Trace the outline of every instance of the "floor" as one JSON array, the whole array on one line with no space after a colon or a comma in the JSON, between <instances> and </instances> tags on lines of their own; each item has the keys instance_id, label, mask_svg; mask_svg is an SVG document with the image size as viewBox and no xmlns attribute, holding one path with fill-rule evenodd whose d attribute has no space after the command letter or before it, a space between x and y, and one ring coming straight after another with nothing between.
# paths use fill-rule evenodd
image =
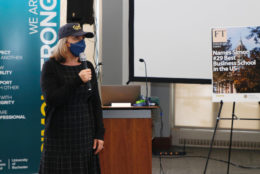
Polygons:
<instances>
[{"instance_id":1,"label":"floor","mask_svg":"<svg viewBox=\"0 0 260 174\"><path fill-rule=\"evenodd\" d=\"M160 160L159 156L153 155L152 164L152 174L199 174L203 174L206 162L206 158L208 153L208 148L186 148L186 155L182 156L173 156L165 157L161 158L162 169L160 173ZM260 174L260 151L244 150L232 150L231 157L231 163L237 166L230 165L229 174ZM206 174L227 174L228 149L213 149L211 156L212 159L222 160L227 162L215 161L217 160L209 160L208 166ZM249 169L238 167L238 165L249 167L258 167L258 169Z\"/></svg>"}]
</instances>

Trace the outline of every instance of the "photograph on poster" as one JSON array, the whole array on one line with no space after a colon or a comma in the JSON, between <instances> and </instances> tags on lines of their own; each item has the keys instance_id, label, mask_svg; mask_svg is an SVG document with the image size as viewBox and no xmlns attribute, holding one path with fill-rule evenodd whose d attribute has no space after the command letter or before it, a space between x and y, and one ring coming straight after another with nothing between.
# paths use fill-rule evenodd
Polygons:
<instances>
[{"instance_id":1,"label":"photograph on poster","mask_svg":"<svg viewBox=\"0 0 260 174\"><path fill-rule=\"evenodd\" d=\"M217 28L212 28L212 72L213 76L212 80L213 92L213 102L225 101L248 102L260 101L260 26L248 27L239 27Z\"/></svg>"}]
</instances>

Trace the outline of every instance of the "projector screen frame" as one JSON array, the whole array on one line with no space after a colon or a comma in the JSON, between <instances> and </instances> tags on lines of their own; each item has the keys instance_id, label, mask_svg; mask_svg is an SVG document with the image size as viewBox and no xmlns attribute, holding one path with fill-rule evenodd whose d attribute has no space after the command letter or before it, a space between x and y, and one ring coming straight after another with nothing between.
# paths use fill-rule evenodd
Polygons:
<instances>
[{"instance_id":1,"label":"projector screen frame","mask_svg":"<svg viewBox=\"0 0 260 174\"><path fill-rule=\"evenodd\" d=\"M146 82L145 71L144 72L144 77L138 77L134 76L134 9L134 5L135 0L129 0L129 82L133 81L140 82ZM168 78L160 77L162 78L156 77L149 77L149 75L148 74L147 80L148 82L152 82L171 83L182 83L201 84L211 84L213 80L209 79L205 79L189 78Z\"/></svg>"}]
</instances>

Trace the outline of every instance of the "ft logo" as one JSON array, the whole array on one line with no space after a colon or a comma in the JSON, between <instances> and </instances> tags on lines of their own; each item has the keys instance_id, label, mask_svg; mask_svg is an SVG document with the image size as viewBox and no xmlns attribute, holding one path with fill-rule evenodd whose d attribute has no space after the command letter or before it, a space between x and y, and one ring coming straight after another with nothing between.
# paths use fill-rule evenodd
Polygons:
<instances>
[{"instance_id":1,"label":"ft logo","mask_svg":"<svg viewBox=\"0 0 260 174\"><path fill-rule=\"evenodd\" d=\"M213 40L213 44L215 42L227 42L227 30L225 29L212 29Z\"/></svg>"}]
</instances>

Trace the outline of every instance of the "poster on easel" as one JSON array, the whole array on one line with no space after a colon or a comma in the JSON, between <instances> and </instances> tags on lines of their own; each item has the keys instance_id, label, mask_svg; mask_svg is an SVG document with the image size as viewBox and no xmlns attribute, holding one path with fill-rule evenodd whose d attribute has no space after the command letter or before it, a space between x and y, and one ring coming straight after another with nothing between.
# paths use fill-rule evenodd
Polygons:
<instances>
[{"instance_id":1,"label":"poster on easel","mask_svg":"<svg viewBox=\"0 0 260 174\"><path fill-rule=\"evenodd\" d=\"M38 173L39 165L44 133L44 101L42 97L40 86L40 77L42 64L50 56L51 50L58 40L57 36L60 20L60 0L54 0L50 1L44 0L29 0L25 1L21 0L0 0L0 17L1 21L0 30L0 174L29 174Z\"/></svg>"},{"instance_id":2,"label":"poster on easel","mask_svg":"<svg viewBox=\"0 0 260 174\"><path fill-rule=\"evenodd\" d=\"M260 100L260 26L247 26L245 27L238 27L216 28L212 29L212 83L213 91L212 98L213 102L259 102Z\"/></svg>"}]
</instances>

